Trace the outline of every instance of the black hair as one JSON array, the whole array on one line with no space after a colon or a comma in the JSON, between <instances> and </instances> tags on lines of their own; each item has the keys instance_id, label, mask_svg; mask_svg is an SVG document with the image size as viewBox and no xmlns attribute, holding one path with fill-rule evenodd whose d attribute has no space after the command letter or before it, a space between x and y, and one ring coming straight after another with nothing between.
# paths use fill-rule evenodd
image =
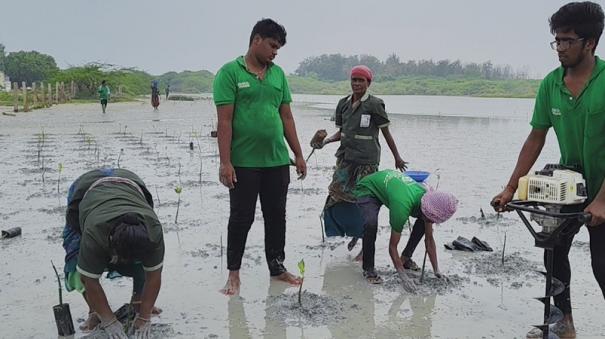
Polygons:
<instances>
[{"instance_id":1,"label":"black hair","mask_svg":"<svg viewBox=\"0 0 605 339\"><path fill-rule=\"evenodd\" d=\"M259 35L262 39L269 38L273 38L283 46L286 44L286 37L287 33L284 27L271 19L265 18L257 22L253 28L250 37L249 46L252 45L253 40L256 35Z\"/></svg>"},{"instance_id":2,"label":"black hair","mask_svg":"<svg viewBox=\"0 0 605 339\"><path fill-rule=\"evenodd\" d=\"M102 80L101 84L104 85L106 84L106 80Z\"/></svg>"},{"instance_id":3,"label":"black hair","mask_svg":"<svg viewBox=\"0 0 605 339\"><path fill-rule=\"evenodd\" d=\"M553 14L549 20L550 30L553 35L558 31L569 32L573 30L580 38L589 39L594 39L596 48L604 27L604 14L600 4L588 1L583 2L571 2L561 7L557 12Z\"/></svg>"},{"instance_id":4,"label":"black hair","mask_svg":"<svg viewBox=\"0 0 605 339\"><path fill-rule=\"evenodd\" d=\"M110 246L116 253L119 258L124 261L129 262L142 259L146 253L150 250L152 246L146 225L140 223L135 215L128 213L121 218L120 223L115 226L111 232L110 237Z\"/></svg>"}]
</instances>

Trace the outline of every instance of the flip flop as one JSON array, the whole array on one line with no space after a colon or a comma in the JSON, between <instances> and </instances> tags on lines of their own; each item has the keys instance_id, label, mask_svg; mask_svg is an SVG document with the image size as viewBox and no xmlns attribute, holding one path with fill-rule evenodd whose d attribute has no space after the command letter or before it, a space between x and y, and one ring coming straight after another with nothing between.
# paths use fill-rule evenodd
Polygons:
<instances>
[{"instance_id":1,"label":"flip flop","mask_svg":"<svg viewBox=\"0 0 605 339\"><path fill-rule=\"evenodd\" d=\"M366 279L368 283L373 284L381 284L383 283L383 279L374 271L364 271L363 274Z\"/></svg>"},{"instance_id":2,"label":"flip flop","mask_svg":"<svg viewBox=\"0 0 605 339\"><path fill-rule=\"evenodd\" d=\"M482 250L484 251L488 251L492 252L493 250L488 243L484 241L477 238L478 237L473 237L471 241Z\"/></svg>"},{"instance_id":3,"label":"flip flop","mask_svg":"<svg viewBox=\"0 0 605 339\"><path fill-rule=\"evenodd\" d=\"M465 251L474 252L478 250L478 247L469 240L468 239L461 236L460 235L457 239L452 242L453 246L458 250Z\"/></svg>"}]
</instances>

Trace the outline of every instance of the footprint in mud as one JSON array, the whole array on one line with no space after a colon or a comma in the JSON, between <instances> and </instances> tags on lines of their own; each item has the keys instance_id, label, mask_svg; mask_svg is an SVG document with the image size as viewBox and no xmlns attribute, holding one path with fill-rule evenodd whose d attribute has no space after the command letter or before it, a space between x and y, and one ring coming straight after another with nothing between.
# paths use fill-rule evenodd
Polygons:
<instances>
[{"instance_id":1,"label":"footprint in mud","mask_svg":"<svg viewBox=\"0 0 605 339\"><path fill-rule=\"evenodd\" d=\"M465 224L477 224L483 227L496 226L508 226L517 223L517 219L507 217L502 214L493 213L489 213L485 215L477 217L476 216L466 217L460 217L455 219Z\"/></svg>"},{"instance_id":2,"label":"footprint in mud","mask_svg":"<svg viewBox=\"0 0 605 339\"><path fill-rule=\"evenodd\" d=\"M301 303L298 302L298 294L283 294L276 296L270 296L267 301L266 317L287 325L299 326L302 324L314 327L323 326L344 320L343 310L344 306L339 300L333 297L325 295L321 295L306 291L303 291L301 298Z\"/></svg>"}]
</instances>

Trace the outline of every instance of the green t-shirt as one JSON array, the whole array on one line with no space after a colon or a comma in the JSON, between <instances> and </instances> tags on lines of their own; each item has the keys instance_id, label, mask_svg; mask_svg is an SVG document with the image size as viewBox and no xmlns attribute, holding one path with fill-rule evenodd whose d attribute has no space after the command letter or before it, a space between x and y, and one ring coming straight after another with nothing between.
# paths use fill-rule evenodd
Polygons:
<instances>
[{"instance_id":1,"label":"green t-shirt","mask_svg":"<svg viewBox=\"0 0 605 339\"><path fill-rule=\"evenodd\" d=\"M98 90L100 100L109 100L110 94L110 90L108 86L100 86Z\"/></svg>"},{"instance_id":2,"label":"green t-shirt","mask_svg":"<svg viewBox=\"0 0 605 339\"><path fill-rule=\"evenodd\" d=\"M369 196L376 198L389 209L389 219L392 230L401 233L405 224L410 216L417 218L421 216L420 206L422 197L425 193L426 189L411 178L396 170L383 170L369 175L361 179L358 183L354 192L355 196L359 198Z\"/></svg>"},{"instance_id":3,"label":"green t-shirt","mask_svg":"<svg viewBox=\"0 0 605 339\"><path fill-rule=\"evenodd\" d=\"M109 236L112 229L117 223L118 219L128 213L136 214L139 222L147 226L150 240L155 246L145 257L140 259L144 269L148 271L158 270L162 265L164 254L164 247L162 227L155 213L144 197L136 188L124 183L105 183L91 188L79 204L79 217L82 233L78 258L77 270L83 275L93 278L99 278L112 259L112 251L109 247Z\"/></svg>"},{"instance_id":4,"label":"green t-shirt","mask_svg":"<svg viewBox=\"0 0 605 339\"><path fill-rule=\"evenodd\" d=\"M353 107L352 96L348 96L340 100L337 106L335 114L335 119L336 127L341 129L341 140L339 149L337 151L336 156L357 164L379 164L381 149L379 141L379 134L380 128L386 127L390 124L385 108L384 102L380 99L367 93L361 98L358 106Z\"/></svg>"},{"instance_id":5,"label":"green t-shirt","mask_svg":"<svg viewBox=\"0 0 605 339\"><path fill-rule=\"evenodd\" d=\"M224 65L218 72L213 83L213 96L216 106L234 105L232 125L231 158L232 164L237 167L275 167L289 164L289 154L285 143L283 123L279 111L281 105L287 105L292 101L290 91L285 74L281 68L274 64L269 65L265 73L265 79L261 80L254 74L248 71L243 57L238 57L237 59Z\"/></svg>"},{"instance_id":6,"label":"green t-shirt","mask_svg":"<svg viewBox=\"0 0 605 339\"><path fill-rule=\"evenodd\" d=\"M587 184L589 202L593 200L601 188L605 174L605 62L595 56L596 63L591 77L581 94L575 99L566 86L563 79L565 74L564 68L559 67L545 77L540 86L536 99L531 125L537 129L547 129L552 126L556 134L561 154L560 163L566 165L579 167L582 171Z\"/></svg>"}]
</instances>

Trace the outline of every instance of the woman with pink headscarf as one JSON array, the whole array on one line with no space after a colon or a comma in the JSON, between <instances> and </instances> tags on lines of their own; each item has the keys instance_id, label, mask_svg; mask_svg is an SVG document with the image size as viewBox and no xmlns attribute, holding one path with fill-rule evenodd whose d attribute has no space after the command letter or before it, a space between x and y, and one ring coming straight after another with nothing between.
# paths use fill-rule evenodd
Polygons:
<instances>
[{"instance_id":1,"label":"woman with pink headscarf","mask_svg":"<svg viewBox=\"0 0 605 339\"><path fill-rule=\"evenodd\" d=\"M391 230L389 245L389 254L406 290L410 291L414 290L414 281L404 272L404 263L398 252L398 246L403 228L409 217L417 218L413 229L423 226L424 232L412 232L409 239L416 237L415 241L419 241L421 237L425 235L425 245L435 276L442 277L438 264L436 247L433 235L433 224L440 224L448 220L456 211L458 201L452 194L429 189L401 172L393 170L383 170L369 175L363 178L358 182L354 193L364 221L363 246L362 250L363 260L363 273L369 283L381 283L382 279L377 274L374 267L375 243L377 232L379 208L384 204L389 210L389 215Z\"/></svg>"},{"instance_id":2,"label":"woman with pink headscarf","mask_svg":"<svg viewBox=\"0 0 605 339\"><path fill-rule=\"evenodd\" d=\"M382 100L368 93L368 89L373 79L373 74L370 68L363 65L359 65L352 68L350 75L352 94L341 99L336 107L335 120L338 131L318 144L312 144L312 148L320 148L331 142L340 141L340 146L335 154L337 158L336 167L332 182L329 186L329 195L324 208L328 208L339 202L355 203L355 198L352 193L358 180L369 174L376 172L379 166L381 149L379 141L379 131L381 131L393 155L395 167L401 170L406 170L406 163L401 157L388 127L390 123Z\"/></svg>"}]
</instances>

